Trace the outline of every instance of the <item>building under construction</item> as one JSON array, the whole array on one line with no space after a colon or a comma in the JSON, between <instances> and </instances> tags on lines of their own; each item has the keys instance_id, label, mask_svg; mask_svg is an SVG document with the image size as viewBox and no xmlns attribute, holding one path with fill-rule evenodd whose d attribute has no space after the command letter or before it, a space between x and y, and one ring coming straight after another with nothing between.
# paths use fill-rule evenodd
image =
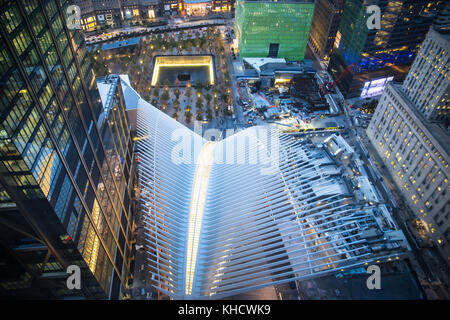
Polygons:
<instances>
[{"instance_id":1,"label":"building under construction","mask_svg":"<svg viewBox=\"0 0 450 320\"><path fill-rule=\"evenodd\" d=\"M306 102L301 105L298 103L294 107L306 107L308 112L323 111L328 110L329 106L326 99L324 94L321 91L314 74L310 73L304 73L296 75L293 79L292 84L290 89L292 97L300 99Z\"/></svg>"},{"instance_id":2,"label":"building under construction","mask_svg":"<svg viewBox=\"0 0 450 320\"><path fill-rule=\"evenodd\" d=\"M235 23L235 27L240 57L244 58L249 57L254 57L263 58L267 57L276 58L284 58L291 61L303 61L308 41L310 28L314 11L314 1L310 0L238 0L236 4Z\"/></svg>"}]
</instances>

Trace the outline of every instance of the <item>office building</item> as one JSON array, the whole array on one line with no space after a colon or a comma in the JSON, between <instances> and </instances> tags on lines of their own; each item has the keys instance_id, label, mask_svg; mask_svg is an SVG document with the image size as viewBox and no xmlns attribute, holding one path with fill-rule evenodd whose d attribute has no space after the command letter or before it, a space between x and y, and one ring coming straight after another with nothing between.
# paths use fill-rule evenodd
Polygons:
<instances>
[{"instance_id":1,"label":"office building","mask_svg":"<svg viewBox=\"0 0 450 320\"><path fill-rule=\"evenodd\" d=\"M81 20L79 21L83 30L88 31L94 30L97 26L97 17L94 10L94 6L92 1L75 0L72 4L79 6L80 10L81 10L80 15L81 13Z\"/></svg>"},{"instance_id":2,"label":"office building","mask_svg":"<svg viewBox=\"0 0 450 320\"><path fill-rule=\"evenodd\" d=\"M337 34L333 51L329 62L328 71L335 80L350 64L357 64L349 74L345 76L339 84L339 89L345 97L366 97L378 95L382 93L385 83L391 81L403 81L418 50L435 16L435 10L440 1L410 0L398 1L382 0L376 2L381 11L381 19L380 29L369 29L367 23L369 18L372 14L367 13L367 7L375 2L366 0L346 0L343 13Z\"/></svg>"},{"instance_id":3,"label":"office building","mask_svg":"<svg viewBox=\"0 0 450 320\"><path fill-rule=\"evenodd\" d=\"M450 33L450 1L446 0L447 1L442 1L439 8L438 13L434 22L434 28L440 32L441 33L446 34Z\"/></svg>"},{"instance_id":4,"label":"office building","mask_svg":"<svg viewBox=\"0 0 450 320\"><path fill-rule=\"evenodd\" d=\"M427 121L450 121L450 82L449 80L450 76L449 68L450 62L450 35L443 34L431 28L404 82L405 93L418 110Z\"/></svg>"},{"instance_id":5,"label":"office building","mask_svg":"<svg viewBox=\"0 0 450 320\"><path fill-rule=\"evenodd\" d=\"M109 87L108 94L99 93L89 59L80 34L66 27L66 15L69 0L27 0L20 1L2 0L0 8L0 98L0 251L0 295L4 298L51 299L91 298L100 299L118 299L129 278L132 234L131 191L132 162L131 158L132 142L119 88L115 87L113 80L107 79ZM71 264L81 268L81 289L70 290L66 285L67 269Z\"/></svg>"},{"instance_id":6,"label":"office building","mask_svg":"<svg viewBox=\"0 0 450 320\"><path fill-rule=\"evenodd\" d=\"M230 11L234 8L235 0L212 0L212 11L215 13L225 12Z\"/></svg>"},{"instance_id":7,"label":"office building","mask_svg":"<svg viewBox=\"0 0 450 320\"><path fill-rule=\"evenodd\" d=\"M302 0L283 0L279 1L267 0L240 0L236 2L235 17L235 30L238 43L238 49L241 58L251 57L266 58L264 57L279 58L284 58L291 61L303 61L309 37L311 23L314 10L314 1Z\"/></svg>"},{"instance_id":8,"label":"office building","mask_svg":"<svg viewBox=\"0 0 450 320\"><path fill-rule=\"evenodd\" d=\"M164 15L167 16L175 16L182 12L183 10L183 1L179 0L162 0L163 12Z\"/></svg>"},{"instance_id":9,"label":"office building","mask_svg":"<svg viewBox=\"0 0 450 320\"><path fill-rule=\"evenodd\" d=\"M446 260L450 263L450 218L449 183L450 175L448 162L450 158L449 110L450 106L450 36L442 34L431 28L411 68L403 85L389 84L382 96L367 130L369 138L386 165L407 202L426 232L440 250Z\"/></svg>"},{"instance_id":10,"label":"office building","mask_svg":"<svg viewBox=\"0 0 450 320\"><path fill-rule=\"evenodd\" d=\"M120 23L121 19L125 16L121 9L121 1L119 0L104 1L100 0L79 0L74 3L83 3L82 6L86 6L90 1L92 4L92 10L90 13L91 17L95 20L98 26L105 25L105 24L110 27L117 27ZM82 16L84 15L83 8L82 10ZM85 30L89 31L92 29L87 29Z\"/></svg>"},{"instance_id":11,"label":"office building","mask_svg":"<svg viewBox=\"0 0 450 320\"><path fill-rule=\"evenodd\" d=\"M150 20L154 19L158 16L160 16L161 6L161 0L121 0L121 8L123 15L124 19L129 19L133 18L141 20Z\"/></svg>"},{"instance_id":12,"label":"office building","mask_svg":"<svg viewBox=\"0 0 450 320\"><path fill-rule=\"evenodd\" d=\"M328 60L335 41L336 34L339 26L340 20L342 16L345 0L317 0L315 4L315 9L312 21L309 42L312 50L315 52L319 59Z\"/></svg>"},{"instance_id":13,"label":"office building","mask_svg":"<svg viewBox=\"0 0 450 320\"><path fill-rule=\"evenodd\" d=\"M120 26L123 20L137 20L141 21L146 20L153 20L157 17L162 15L162 5L160 0L112 0L108 1L100 0L75 0L73 4L78 5L81 10L81 22L83 30L90 31L94 30L99 26L106 25L110 27L115 27ZM178 4L178 0L174 1Z\"/></svg>"}]
</instances>

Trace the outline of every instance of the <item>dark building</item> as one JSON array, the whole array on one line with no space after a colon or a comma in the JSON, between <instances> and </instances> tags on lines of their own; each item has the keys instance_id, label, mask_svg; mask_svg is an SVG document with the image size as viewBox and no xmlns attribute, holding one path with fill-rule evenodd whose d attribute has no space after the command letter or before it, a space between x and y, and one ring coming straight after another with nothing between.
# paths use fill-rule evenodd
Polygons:
<instances>
[{"instance_id":1,"label":"dark building","mask_svg":"<svg viewBox=\"0 0 450 320\"><path fill-rule=\"evenodd\" d=\"M382 0L378 1L360 0L346 0L333 51L328 68L329 72L335 80L347 66L357 63L353 69L339 84L339 88L345 97L369 96L381 94L385 83L390 80L403 81L418 50L435 16L435 10L440 1L408 0L394 1ZM369 29L366 22L371 14L367 12L367 6L377 4L381 10L381 29Z\"/></svg>"},{"instance_id":2,"label":"dark building","mask_svg":"<svg viewBox=\"0 0 450 320\"><path fill-rule=\"evenodd\" d=\"M438 11L439 11L434 22L434 26L436 30L443 34L450 34L450 0L445 0L447 1L443 1L439 7Z\"/></svg>"},{"instance_id":3,"label":"dark building","mask_svg":"<svg viewBox=\"0 0 450 320\"><path fill-rule=\"evenodd\" d=\"M117 26L123 17L123 13L121 10L121 0L111 0L107 1L97 0L81 0L77 2L92 2L93 9L92 16L97 22L98 25L105 24L112 26ZM83 9L82 12L83 15Z\"/></svg>"},{"instance_id":4,"label":"dark building","mask_svg":"<svg viewBox=\"0 0 450 320\"><path fill-rule=\"evenodd\" d=\"M135 18L143 20L151 19L155 19L156 17L160 15L161 7L161 0L121 0L121 6L123 13L125 19Z\"/></svg>"},{"instance_id":5,"label":"dark building","mask_svg":"<svg viewBox=\"0 0 450 320\"><path fill-rule=\"evenodd\" d=\"M81 35L76 31L67 28L65 15L69 0L0 0L0 203L0 298L61 299L77 298L120 299L122 288L128 283L132 242L132 212L130 208L132 165L132 140L122 101L120 89L112 90L103 106ZM79 266L82 274L80 291L67 289L67 267L71 265Z\"/></svg>"},{"instance_id":6,"label":"dark building","mask_svg":"<svg viewBox=\"0 0 450 320\"><path fill-rule=\"evenodd\" d=\"M335 41L336 34L338 30L340 20L342 16L345 0L317 0L316 2L314 14L311 26L310 37L310 44L313 51L317 54L320 59L328 60Z\"/></svg>"},{"instance_id":7,"label":"dark building","mask_svg":"<svg viewBox=\"0 0 450 320\"><path fill-rule=\"evenodd\" d=\"M183 7L183 2L180 0L162 0L162 3L164 15L169 16L175 16L180 12L182 11Z\"/></svg>"}]
</instances>

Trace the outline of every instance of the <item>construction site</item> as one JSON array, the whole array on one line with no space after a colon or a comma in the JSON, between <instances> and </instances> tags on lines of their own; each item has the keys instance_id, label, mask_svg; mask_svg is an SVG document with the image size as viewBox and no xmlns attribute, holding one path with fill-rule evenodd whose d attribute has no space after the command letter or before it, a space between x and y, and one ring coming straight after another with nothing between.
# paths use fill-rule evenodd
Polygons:
<instances>
[{"instance_id":1,"label":"construction site","mask_svg":"<svg viewBox=\"0 0 450 320\"><path fill-rule=\"evenodd\" d=\"M331 128L343 128L338 118L342 115L342 100L336 89L338 84L351 70L354 66L350 65L335 81L328 81L327 76L310 67L307 63L297 64L287 63L284 59L262 58L246 58L244 62L244 73L239 77L238 86L240 99L236 102L242 105L246 122L250 125L261 124L262 121L279 123L289 130L311 130Z\"/></svg>"}]
</instances>

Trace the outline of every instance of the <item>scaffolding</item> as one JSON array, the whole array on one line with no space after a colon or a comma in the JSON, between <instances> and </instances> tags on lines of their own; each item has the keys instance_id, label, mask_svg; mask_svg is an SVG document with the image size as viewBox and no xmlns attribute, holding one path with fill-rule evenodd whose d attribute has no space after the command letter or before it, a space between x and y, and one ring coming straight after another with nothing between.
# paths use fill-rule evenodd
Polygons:
<instances>
[{"instance_id":1,"label":"scaffolding","mask_svg":"<svg viewBox=\"0 0 450 320\"><path fill-rule=\"evenodd\" d=\"M238 0L236 5L235 28L237 35L240 56L243 58L248 57L266 57L270 56L275 57L284 58L291 61L303 61L308 41L310 28L314 11L314 1L270 1ZM270 50L271 44L276 49Z\"/></svg>"}]
</instances>

